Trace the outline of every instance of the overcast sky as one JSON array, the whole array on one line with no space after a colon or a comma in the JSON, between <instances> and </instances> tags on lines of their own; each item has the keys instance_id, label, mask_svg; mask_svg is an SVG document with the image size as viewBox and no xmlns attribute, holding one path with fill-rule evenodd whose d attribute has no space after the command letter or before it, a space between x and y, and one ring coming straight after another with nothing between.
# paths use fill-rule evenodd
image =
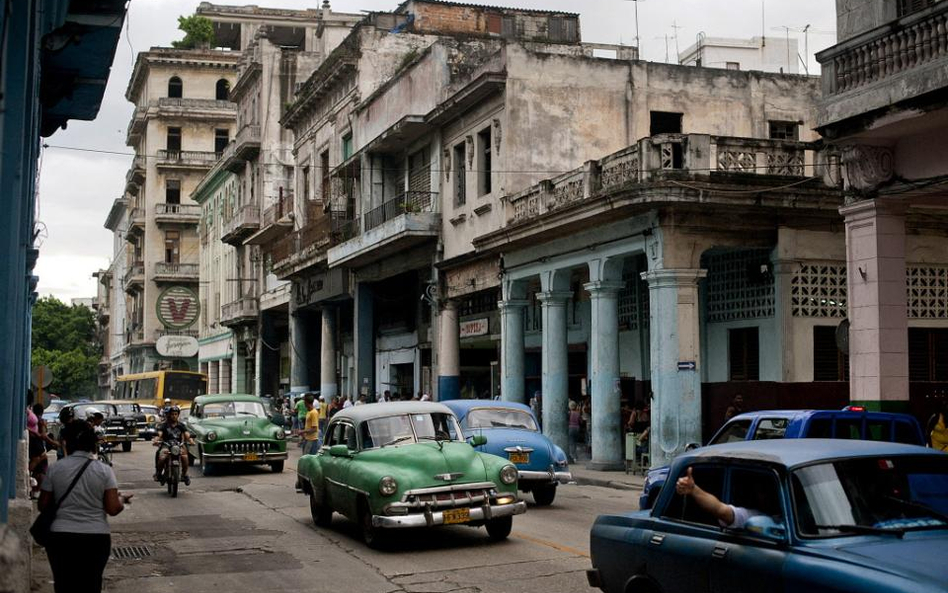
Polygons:
<instances>
[{"instance_id":1,"label":"overcast sky","mask_svg":"<svg viewBox=\"0 0 948 593\"><path fill-rule=\"evenodd\" d=\"M63 300L96 295L94 272L108 266L113 253L112 234L102 226L114 200L123 194L125 175L131 160L131 151L123 142L132 107L123 96L137 52L153 46L167 46L181 35L177 28L177 16L193 13L200 0L132 0L99 116L94 122L74 122L45 141L50 146L43 151L38 202L38 219L45 226L37 269L40 295L52 294ZM786 27L799 30L810 24L808 59L811 73L819 72L812 54L835 43L835 3L831 0L639 0L638 5L641 58L652 61L665 61L667 43L673 61L676 44L682 50L694 43L699 32L711 37L786 36ZM635 36L635 4L630 0L509 0L480 2L494 5L579 12L583 39L590 42L632 44ZM332 8L337 11L392 10L400 0L332 0ZM318 7L322 0L257 0L251 4L269 7L295 8ZM802 33L789 32L800 40L801 53L805 42ZM228 0L220 4L241 4L240 0ZM80 148L90 152L66 150L60 147Z\"/></svg>"}]
</instances>

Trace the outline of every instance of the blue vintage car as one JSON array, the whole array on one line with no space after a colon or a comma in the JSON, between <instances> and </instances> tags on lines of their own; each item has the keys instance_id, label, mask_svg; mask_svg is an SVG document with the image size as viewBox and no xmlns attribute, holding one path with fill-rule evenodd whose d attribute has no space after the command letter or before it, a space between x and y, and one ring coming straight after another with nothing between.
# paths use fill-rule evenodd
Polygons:
<instances>
[{"instance_id":1,"label":"blue vintage car","mask_svg":"<svg viewBox=\"0 0 948 593\"><path fill-rule=\"evenodd\" d=\"M591 529L591 569L586 572L589 584L609 593L636 591L675 593L766 591L925 593L948 592L948 455L918 446L854 440L803 439L741 442L705 447L677 457L670 467L669 479L677 480L690 471L696 485L730 506L734 516L746 519L744 526L721 527L719 514L708 511L694 496L677 494L676 488L663 488L652 510L599 516Z\"/></svg>"},{"instance_id":2,"label":"blue vintage car","mask_svg":"<svg viewBox=\"0 0 948 593\"><path fill-rule=\"evenodd\" d=\"M926 442L919 421L909 414L868 411L860 407L847 406L841 410L767 410L748 412L735 416L720 428L707 444L712 445L739 441L783 439L820 438L853 439L894 442L924 446ZM641 510L651 508L668 474L668 466L662 466L648 471L639 502Z\"/></svg>"},{"instance_id":3,"label":"blue vintage car","mask_svg":"<svg viewBox=\"0 0 948 593\"><path fill-rule=\"evenodd\" d=\"M517 467L519 474L519 490L532 493L537 506L548 506L555 500L557 484L572 481L565 452L540 432L536 417L528 406L516 403L488 400L450 400L443 403L457 415L466 439L480 434L487 438L487 444L477 448L481 451L506 458Z\"/></svg>"}]
</instances>

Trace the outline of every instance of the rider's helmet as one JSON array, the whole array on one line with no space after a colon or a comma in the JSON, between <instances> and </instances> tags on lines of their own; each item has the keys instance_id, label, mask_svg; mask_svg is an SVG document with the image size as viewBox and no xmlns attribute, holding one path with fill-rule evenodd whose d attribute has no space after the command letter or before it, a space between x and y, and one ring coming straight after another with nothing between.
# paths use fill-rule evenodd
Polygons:
<instances>
[{"instance_id":1,"label":"rider's helmet","mask_svg":"<svg viewBox=\"0 0 948 593\"><path fill-rule=\"evenodd\" d=\"M181 409L178 405L173 405L168 409L169 414L170 413L179 413L180 415Z\"/></svg>"},{"instance_id":2,"label":"rider's helmet","mask_svg":"<svg viewBox=\"0 0 948 593\"><path fill-rule=\"evenodd\" d=\"M65 407L60 410L59 416L59 422L62 424L66 424L72 421L75 417L75 413L73 407Z\"/></svg>"},{"instance_id":3,"label":"rider's helmet","mask_svg":"<svg viewBox=\"0 0 948 593\"><path fill-rule=\"evenodd\" d=\"M104 414L96 408L89 408L86 412L86 419L91 421L97 417L100 417L104 418Z\"/></svg>"}]
</instances>

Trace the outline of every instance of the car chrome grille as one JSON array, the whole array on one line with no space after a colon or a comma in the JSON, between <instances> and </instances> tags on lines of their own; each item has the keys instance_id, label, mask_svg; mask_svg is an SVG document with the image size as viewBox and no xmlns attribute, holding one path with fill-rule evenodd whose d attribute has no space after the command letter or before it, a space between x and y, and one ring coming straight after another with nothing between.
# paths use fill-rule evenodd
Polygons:
<instances>
[{"instance_id":1,"label":"car chrome grille","mask_svg":"<svg viewBox=\"0 0 948 593\"><path fill-rule=\"evenodd\" d=\"M429 506L436 508L447 507L460 507L480 505L490 500L493 488L489 486L481 487L460 489L448 488L442 490L438 489L428 489L422 492L414 493L410 492L406 494L404 501L407 506L419 508Z\"/></svg>"},{"instance_id":2,"label":"car chrome grille","mask_svg":"<svg viewBox=\"0 0 948 593\"><path fill-rule=\"evenodd\" d=\"M243 441L245 442L227 443L223 443L223 451L227 453L239 454L255 452L256 453L264 453L269 451L270 443L263 441Z\"/></svg>"}]
</instances>

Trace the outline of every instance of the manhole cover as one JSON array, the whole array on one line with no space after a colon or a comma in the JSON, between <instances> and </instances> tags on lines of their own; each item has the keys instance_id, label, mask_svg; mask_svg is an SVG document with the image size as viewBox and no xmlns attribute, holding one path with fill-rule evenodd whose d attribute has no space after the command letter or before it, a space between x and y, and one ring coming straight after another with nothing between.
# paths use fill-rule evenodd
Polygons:
<instances>
[{"instance_id":1,"label":"manhole cover","mask_svg":"<svg viewBox=\"0 0 948 593\"><path fill-rule=\"evenodd\" d=\"M121 546L112 548L111 557L118 560L138 559L151 556L151 550L146 546Z\"/></svg>"}]
</instances>

